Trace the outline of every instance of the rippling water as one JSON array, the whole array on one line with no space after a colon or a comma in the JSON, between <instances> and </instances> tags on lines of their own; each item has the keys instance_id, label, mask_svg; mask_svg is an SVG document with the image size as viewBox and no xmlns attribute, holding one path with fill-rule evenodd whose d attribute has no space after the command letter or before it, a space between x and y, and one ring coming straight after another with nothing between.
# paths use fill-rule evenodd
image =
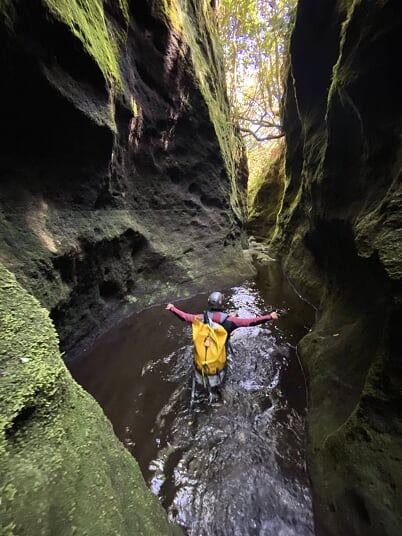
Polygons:
<instances>
[{"instance_id":1,"label":"rippling water","mask_svg":"<svg viewBox=\"0 0 402 536\"><path fill-rule=\"evenodd\" d=\"M314 534L311 499L304 458L305 384L294 346L312 322L312 310L301 301L283 279L277 267L273 265L255 281L225 290L227 312L247 316L265 313L269 307L279 310L281 317L276 323L236 330L231 337L234 354L230 359L226 382L222 392L222 400L211 404L201 397L191 406L191 373L192 361L191 328L160 307L153 308L133 317L108 334L70 368L82 385L97 398L112 421L117 434L139 461L143 474L152 490L160 499L172 520L180 524L189 536L245 536L249 535L298 536ZM179 303L179 307L192 312L202 312L206 299L204 294Z\"/></svg>"}]
</instances>

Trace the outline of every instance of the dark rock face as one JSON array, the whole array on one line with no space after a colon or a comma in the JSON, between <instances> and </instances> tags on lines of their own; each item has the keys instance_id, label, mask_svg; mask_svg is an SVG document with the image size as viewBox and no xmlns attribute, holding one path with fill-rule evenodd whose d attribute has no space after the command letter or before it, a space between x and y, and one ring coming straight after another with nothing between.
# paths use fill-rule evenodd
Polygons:
<instances>
[{"instance_id":1,"label":"dark rock face","mask_svg":"<svg viewBox=\"0 0 402 536\"><path fill-rule=\"evenodd\" d=\"M209 287L240 278L251 270L241 252L241 222L246 212L240 197L246 186L246 169L242 147L230 123L219 54L214 35L215 15L208 2L135 0L91 0L62 2L58 0L2 1L0 9L0 38L2 81L0 85L2 140L0 147L0 377L0 532L5 534L170 535L182 532L170 524L157 500L146 487L137 464L117 440L97 403L74 382L61 359L56 334L44 306L50 312L65 350L97 328L125 298L139 308L165 299L170 301L187 289Z\"/></svg>"},{"instance_id":2,"label":"dark rock face","mask_svg":"<svg viewBox=\"0 0 402 536\"><path fill-rule=\"evenodd\" d=\"M286 96L285 125L287 136L287 184L274 245L283 256L285 268L296 284L317 304L320 314L314 330L301 341L300 350L308 374L310 405L308 421L309 466L315 495L317 533L327 535L399 535L402 527L402 423L401 418L402 396L401 336L402 314L402 227L401 134L402 104L397 76L402 35L402 6L397 0L346 2L327 1L316 3L300 0L291 43L291 66Z\"/></svg>"},{"instance_id":3,"label":"dark rock face","mask_svg":"<svg viewBox=\"0 0 402 536\"><path fill-rule=\"evenodd\" d=\"M165 2L135 1L130 8L124 0L64 4L51 0L13 3L3 9L1 39L3 83L1 87L3 142L0 148L1 260L50 312L66 349L101 323L125 295L139 307L178 295L182 282L201 288L244 274L250 269L241 253L240 227L245 211L238 193L244 192L246 180L242 150L229 119L219 53L214 41L214 14L208 2Z\"/></svg>"}]
</instances>

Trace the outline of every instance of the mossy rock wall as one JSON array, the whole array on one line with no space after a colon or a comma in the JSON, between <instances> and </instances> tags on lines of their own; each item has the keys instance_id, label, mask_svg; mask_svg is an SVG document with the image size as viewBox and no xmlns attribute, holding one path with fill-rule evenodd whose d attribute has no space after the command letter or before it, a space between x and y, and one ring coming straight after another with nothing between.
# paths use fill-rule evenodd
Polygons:
<instances>
[{"instance_id":1,"label":"mossy rock wall","mask_svg":"<svg viewBox=\"0 0 402 536\"><path fill-rule=\"evenodd\" d=\"M20 1L0 3L0 45L2 50L1 69L5 83L0 86L1 101L7 103L0 111L4 140L0 148L1 191L0 196L0 260L50 312L65 350L90 333L102 328L113 311L123 312L122 301L137 309L159 301L170 301L183 293L218 285L249 274L251 267L242 255L242 222L246 211L241 195L246 189L247 173L242 147L230 121L220 49L216 35L216 15L207 0L140 0L129 3L124 0Z\"/></svg>"},{"instance_id":2,"label":"mossy rock wall","mask_svg":"<svg viewBox=\"0 0 402 536\"><path fill-rule=\"evenodd\" d=\"M169 525L165 512L146 486L137 463L113 434L111 425L96 402L75 383L63 362L59 352L57 335L45 309L17 283L13 275L0 264L0 380L0 533L5 536L40 535L134 535L154 536L181 534L180 530Z\"/></svg>"},{"instance_id":3,"label":"mossy rock wall","mask_svg":"<svg viewBox=\"0 0 402 536\"><path fill-rule=\"evenodd\" d=\"M402 370L401 357L402 339L402 224L402 150L401 141L402 107L398 69L402 37L402 4L395 0L372 2L367 0L311 2L300 0L291 40L289 73L285 101L286 161L286 184L271 249L282 257L285 270L298 289L318 307L318 320L312 332L301 341L299 348L308 378L309 398L308 433L308 463L314 491L317 535L400 535L402 525Z\"/></svg>"},{"instance_id":4,"label":"mossy rock wall","mask_svg":"<svg viewBox=\"0 0 402 536\"><path fill-rule=\"evenodd\" d=\"M264 170L260 176L256 177L254 183L249 186L248 197L249 208L248 213L247 229L257 240L266 242L272 240L276 229L277 217L284 194L286 180L285 169L285 145L283 140L279 140L269 151L270 154L265 163Z\"/></svg>"}]
</instances>

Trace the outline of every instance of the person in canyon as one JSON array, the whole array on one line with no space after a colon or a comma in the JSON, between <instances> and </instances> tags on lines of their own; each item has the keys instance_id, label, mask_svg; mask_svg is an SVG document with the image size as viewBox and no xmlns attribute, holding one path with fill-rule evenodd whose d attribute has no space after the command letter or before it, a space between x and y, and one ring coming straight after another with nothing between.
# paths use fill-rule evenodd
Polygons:
<instances>
[{"instance_id":1,"label":"person in canyon","mask_svg":"<svg viewBox=\"0 0 402 536\"><path fill-rule=\"evenodd\" d=\"M218 291L213 291L208 298L208 310L201 314L187 313L177 308L171 303L167 304L166 308L182 320L192 325L194 348L194 368L192 394L193 399L197 386L208 391L212 400L223 383L226 374L227 354L230 349L229 337L235 329L242 327L250 327L262 324L268 321L278 319L278 315L275 311L263 316L244 318L229 315L223 312L224 295Z\"/></svg>"}]
</instances>

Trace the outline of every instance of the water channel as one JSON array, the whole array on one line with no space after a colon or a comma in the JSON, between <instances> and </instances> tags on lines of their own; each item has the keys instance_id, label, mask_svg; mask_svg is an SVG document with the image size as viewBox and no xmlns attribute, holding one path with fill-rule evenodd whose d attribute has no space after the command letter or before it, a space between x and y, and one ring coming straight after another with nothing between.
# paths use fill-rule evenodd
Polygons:
<instances>
[{"instance_id":1,"label":"water channel","mask_svg":"<svg viewBox=\"0 0 402 536\"><path fill-rule=\"evenodd\" d=\"M300 299L284 278L276 262L260 271L256 279L225 289L225 311L243 316L255 316L276 309L281 315L277 322L249 328L238 328L231 337L234 354L231 358L221 401L211 404L202 398L190 405L192 360L191 327L164 309L163 305L152 307L125 320L98 340L96 344L70 363L70 370L78 382L96 398L113 424L116 434L138 461L147 484L159 498L171 520L179 524L189 536L301 536L314 534L311 497L304 455L304 420L306 408L305 382L296 351L296 343L310 328L314 319L314 310ZM203 312L208 295L201 294L174 304L188 312Z\"/></svg>"}]
</instances>

